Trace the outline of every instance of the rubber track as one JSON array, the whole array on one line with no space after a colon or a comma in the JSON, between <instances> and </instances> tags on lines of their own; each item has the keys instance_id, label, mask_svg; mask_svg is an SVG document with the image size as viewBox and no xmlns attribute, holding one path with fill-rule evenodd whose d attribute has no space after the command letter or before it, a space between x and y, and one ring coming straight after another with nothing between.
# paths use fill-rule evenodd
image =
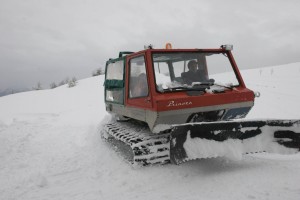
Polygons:
<instances>
[{"instance_id":1,"label":"rubber track","mask_svg":"<svg viewBox=\"0 0 300 200\"><path fill-rule=\"evenodd\" d=\"M148 165L159 164L163 164L170 163L170 134L166 133L162 134L153 134L146 128L141 125L134 124L127 122L113 122L115 123L106 124L104 127L104 131L110 136L106 139L109 141L112 139L117 140L118 145L124 145L128 147L129 146L131 150L131 158L133 158L128 161L135 165L144 166ZM119 149L125 149L125 147Z\"/></svg>"}]
</instances>

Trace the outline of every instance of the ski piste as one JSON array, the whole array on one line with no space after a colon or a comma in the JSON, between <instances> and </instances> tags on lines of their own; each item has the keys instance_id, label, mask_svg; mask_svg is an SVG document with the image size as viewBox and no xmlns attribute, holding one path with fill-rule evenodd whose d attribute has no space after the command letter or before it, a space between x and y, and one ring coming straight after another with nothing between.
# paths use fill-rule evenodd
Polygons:
<instances>
[{"instance_id":1,"label":"ski piste","mask_svg":"<svg viewBox=\"0 0 300 200\"><path fill-rule=\"evenodd\" d=\"M104 138L119 149L132 164L144 166L154 164L161 164L170 163L179 164L189 160L205 158L221 157L226 156L240 156L249 153L265 152L283 154L293 154L300 151L300 120L242 120L238 121L228 121L206 122L193 123L178 125L173 125L157 134L151 133L149 129L144 126L137 123L121 122L117 122L106 124L104 128Z\"/></svg>"}]
</instances>

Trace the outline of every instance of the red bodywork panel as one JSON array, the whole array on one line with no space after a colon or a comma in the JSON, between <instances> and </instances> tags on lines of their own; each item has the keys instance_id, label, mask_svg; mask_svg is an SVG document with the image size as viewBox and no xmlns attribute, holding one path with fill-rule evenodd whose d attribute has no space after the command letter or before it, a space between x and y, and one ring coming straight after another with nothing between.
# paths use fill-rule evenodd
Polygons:
<instances>
[{"instance_id":1,"label":"red bodywork panel","mask_svg":"<svg viewBox=\"0 0 300 200\"><path fill-rule=\"evenodd\" d=\"M162 95L153 96L153 110L160 111L164 111L181 109L186 108L202 107L220 105L235 103L254 101L254 96L252 91L245 88L240 88L235 90L229 90L224 93L210 94L212 93L206 93L200 96L188 96L185 92L169 93L165 93Z\"/></svg>"},{"instance_id":2,"label":"red bodywork panel","mask_svg":"<svg viewBox=\"0 0 300 200\"><path fill-rule=\"evenodd\" d=\"M221 49L153 49L149 49L128 55L126 61L126 81L125 102L125 106L131 107L142 108L147 110L158 111L156 112L163 111L176 110L188 108L201 107L219 105L229 104L234 103L254 101L254 94L252 90L247 89L232 55L231 52L220 48ZM232 90L227 90L223 93L219 93L215 94L211 93L206 93L200 96L191 96L187 95L186 91L174 92L169 92L161 93L156 90L155 79L155 74L152 61L152 56L151 56L153 52L183 52L199 52L203 51L218 52L223 52L227 54L232 65L236 75L239 82L239 87L237 87ZM149 88L149 94L147 97L135 98L129 99L129 61L130 59L140 55L144 55L146 64L147 76Z\"/></svg>"}]
</instances>

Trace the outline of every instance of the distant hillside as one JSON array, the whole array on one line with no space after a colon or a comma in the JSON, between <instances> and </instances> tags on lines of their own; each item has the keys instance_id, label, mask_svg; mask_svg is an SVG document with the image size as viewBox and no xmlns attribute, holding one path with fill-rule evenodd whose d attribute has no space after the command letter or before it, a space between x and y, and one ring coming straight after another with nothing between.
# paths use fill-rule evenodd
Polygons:
<instances>
[{"instance_id":1,"label":"distant hillside","mask_svg":"<svg viewBox=\"0 0 300 200\"><path fill-rule=\"evenodd\" d=\"M16 89L10 88L8 88L2 91L0 91L0 97L3 96L4 96L17 93L28 91L30 91L30 89L26 88L20 88Z\"/></svg>"}]
</instances>

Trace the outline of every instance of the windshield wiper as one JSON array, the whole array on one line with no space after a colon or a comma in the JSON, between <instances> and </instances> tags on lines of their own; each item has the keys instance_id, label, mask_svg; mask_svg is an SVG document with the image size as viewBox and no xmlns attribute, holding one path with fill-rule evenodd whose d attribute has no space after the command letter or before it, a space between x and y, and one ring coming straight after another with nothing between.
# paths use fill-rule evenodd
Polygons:
<instances>
[{"instance_id":1,"label":"windshield wiper","mask_svg":"<svg viewBox=\"0 0 300 200\"><path fill-rule=\"evenodd\" d=\"M196 84L198 85L188 86L182 86L169 88L163 89L162 93L163 92L168 91L205 91L208 87L209 89L209 85L205 84Z\"/></svg>"},{"instance_id":2,"label":"windshield wiper","mask_svg":"<svg viewBox=\"0 0 300 200\"><path fill-rule=\"evenodd\" d=\"M205 85L210 86L214 85L215 81L214 79L209 79L209 80L198 82L194 82L193 81L192 86L201 85Z\"/></svg>"},{"instance_id":3,"label":"windshield wiper","mask_svg":"<svg viewBox=\"0 0 300 200\"><path fill-rule=\"evenodd\" d=\"M193 82L192 85L189 85L185 84L181 86L173 87L163 88L160 90L158 91L163 92L184 91L206 91L206 89L210 89L211 86L217 86L228 89L232 90L235 87L233 86L229 86L217 83L216 84L214 79L209 79L209 80L202 82ZM224 92L224 89L223 90Z\"/></svg>"},{"instance_id":4,"label":"windshield wiper","mask_svg":"<svg viewBox=\"0 0 300 200\"><path fill-rule=\"evenodd\" d=\"M194 83L197 84L204 85L215 86L213 85L217 86L232 90L234 87L233 85L225 85L217 83L216 84L214 79L210 79L207 81Z\"/></svg>"},{"instance_id":5,"label":"windshield wiper","mask_svg":"<svg viewBox=\"0 0 300 200\"><path fill-rule=\"evenodd\" d=\"M176 91L185 90L186 88L187 87L180 86L179 87L175 87L165 88L162 90L162 92L167 91Z\"/></svg>"}]
</instances>

